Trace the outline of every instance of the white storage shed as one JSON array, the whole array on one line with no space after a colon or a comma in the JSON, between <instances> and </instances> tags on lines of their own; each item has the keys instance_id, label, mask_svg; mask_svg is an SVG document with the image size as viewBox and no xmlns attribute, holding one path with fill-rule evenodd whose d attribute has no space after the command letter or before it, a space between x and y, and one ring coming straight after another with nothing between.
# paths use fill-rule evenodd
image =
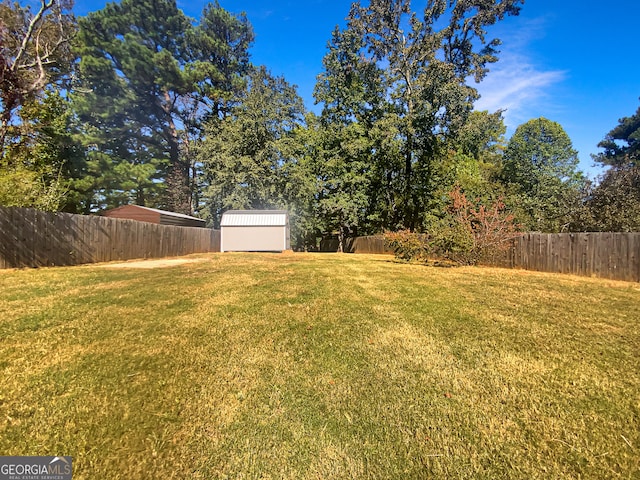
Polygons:
<instances>
[{"instance_id":1,"label":"white storage shed","mask_svg":"<svg viewBox=\"0 0 640 480\"><path fill-rule=\"evenodd\" d=\"M221 237L220 252L231 251L279 251L290 250L290 232L288 212L280 210L232 210L224 213L220 222Z\"/></svg>"}]
</instances>

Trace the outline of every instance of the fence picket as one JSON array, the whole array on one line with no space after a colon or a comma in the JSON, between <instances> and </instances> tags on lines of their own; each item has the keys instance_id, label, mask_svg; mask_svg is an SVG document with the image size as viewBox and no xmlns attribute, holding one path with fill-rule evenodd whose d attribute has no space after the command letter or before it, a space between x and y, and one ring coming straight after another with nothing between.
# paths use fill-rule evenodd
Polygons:
<instances>
[{"instance_id":1,"label":"fence picket","mask_svg":"<svg viewBox=\"0 0 640 480\"><path fill-rule=\"evenodd\" d=\"M640 233L572 233L554 234L526 233L514 239L509 249L488 264L495 266L549 272L581 275L640 282ZM384 246L383 236L356 237L346 243L351 253L393 253Z\"/></svg>"},{"instance_id":2,"label":"fence picket","mask_svg":"<svg viewBox=\"0 0 640 480\"><path fill-rule=\"evenodd\" d=\"M556 273L564 273L640 282L640 233L577 233L549 234L527 233L514 240L502 259L498 259L491 265Z\"/></svg>"},{"instance_id":3,"label":"fence picket","mask_svg":"<svg viewBox=\"0 0 640 480\"><path fill-rule=\"evenodd\" d=\"M0 206L0 268L32 267L70 265L142 258L155 258L205 252L218 252L220 244L220 230L161 225L103 217L41 212L33 209Z\"/></svg>"},{"instance_id":4,"label":"fence picket","mask_svg":"<svg viewBox=\"0 0 640 480\"><path fill-rule=\"evenodd\" d=\"M0 206L0 268L31 267L78 264L142 258L157 258L195 253L220 251L220 231L189 227L177 227L95 216L82 216L63 213L47 213L29 209ZM493 261L492 265L533 270L574 274L640 282L640 233L583 233L547 234L527 233L513 240L510 249ZM392 253L385 245L382 235L352 238L346 243L349 251L356 253Z\"/></svg>"}]
</instances>

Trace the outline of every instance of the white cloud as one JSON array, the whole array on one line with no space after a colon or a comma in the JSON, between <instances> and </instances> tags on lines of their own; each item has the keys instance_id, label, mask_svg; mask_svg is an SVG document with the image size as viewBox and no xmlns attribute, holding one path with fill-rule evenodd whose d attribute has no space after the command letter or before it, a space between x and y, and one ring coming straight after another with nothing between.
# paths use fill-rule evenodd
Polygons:
<instances>
[{"instance_id":1,"label":"white cloud","mask_svg":"<svg viewBox=\"0 0 640 480\"><path fill-rule=\"evenodd\" d=\"M482 97L476 102L476 109L494 111L501 109L507 110L504 115L507 126L512 128L533 116L527 112L540 111L543 104L545 110L554 110L551 97L548 93L552 86L561 82L566 78L566 72L559 70L550 70L546 71L538 68L531 63L525 55L519 54L510 54L502 57L485 79L477 87Z\"/></svg>"},{"instance_id":2,"label":"white cloud","mask_svg":"<svg viewBox=\"0 0 640 480\"><path fill-rule=\"evenodd\" d=\"M512 26L497 35L503 40L498 62L489 66L490 71L484 80L476 87L482 96L476 103L476 109L493 111L505 109L504 118L508 129L513 129L519 124L543 114L548 115L563 108L558 100L556 87L567 79L568 72L563 70L546 69L533 59L537 57L534 46L546 36L547 26L550 19L547 15L528 19L516 17Z\"/></svg>"}]
</instances>

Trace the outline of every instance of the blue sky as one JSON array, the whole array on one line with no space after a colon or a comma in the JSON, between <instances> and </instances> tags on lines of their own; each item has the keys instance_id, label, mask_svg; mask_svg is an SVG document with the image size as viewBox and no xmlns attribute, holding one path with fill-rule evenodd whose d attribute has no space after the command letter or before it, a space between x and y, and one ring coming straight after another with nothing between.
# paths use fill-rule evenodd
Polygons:
<instances>
[{"instance_id":1,"label":"blue sky","mask_svg":"<svg viewBox=\"0 0 640 480\"><path fill-rule=\"evenodd\" d=\"M636 57L640 38L640 2L636 0L613 0L607 3L590 0L526 0L519 17L508 18L489 29L489 35L502 39L501 58L484 81L477 87L483 96L475 108L491 110L506 109L505 118L509 137L518 125L532 118L543 116L561 124L567 132L579 153L581 169L593 178L600 170L594 166L589 154L598 152L597 144L617 123L621 117L633 115L640 104L640 63ZM265 65L276 75L283 75L289 83L295 84L308 109L315 109L312 94L316 77L322 70L322 61L331 32L336 25L343 26L351 4L351 0L220 0L221 6L232 12L245 12L255 31L256 39L251 51L253 63ZM80 16L104 6L105 0L76 0L75 13ZM197 18L206 2L178 0L178 5L190 16ZM422 10L425 1L413 1L414 9Z\"/></svg>"}]
</instances>

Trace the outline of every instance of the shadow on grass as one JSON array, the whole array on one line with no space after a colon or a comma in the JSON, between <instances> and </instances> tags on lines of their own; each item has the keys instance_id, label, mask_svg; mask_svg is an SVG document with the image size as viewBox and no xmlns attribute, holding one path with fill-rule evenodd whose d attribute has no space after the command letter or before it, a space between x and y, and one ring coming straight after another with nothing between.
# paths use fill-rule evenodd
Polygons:
<instances>
[{"instance_id":1,"label":"shadow on grass","mask_svg":"<svg viewBox=\"0 0 640 480\"><path fill-rule=\"evenodd\" d=\"M442 260L413 261L407 261L395 258L390 259L380 259L379 262L410 265L414 265L427 267L444 268L455 268L461 267L465 266L452 261Z\"/></svg>"}]
</instances>

